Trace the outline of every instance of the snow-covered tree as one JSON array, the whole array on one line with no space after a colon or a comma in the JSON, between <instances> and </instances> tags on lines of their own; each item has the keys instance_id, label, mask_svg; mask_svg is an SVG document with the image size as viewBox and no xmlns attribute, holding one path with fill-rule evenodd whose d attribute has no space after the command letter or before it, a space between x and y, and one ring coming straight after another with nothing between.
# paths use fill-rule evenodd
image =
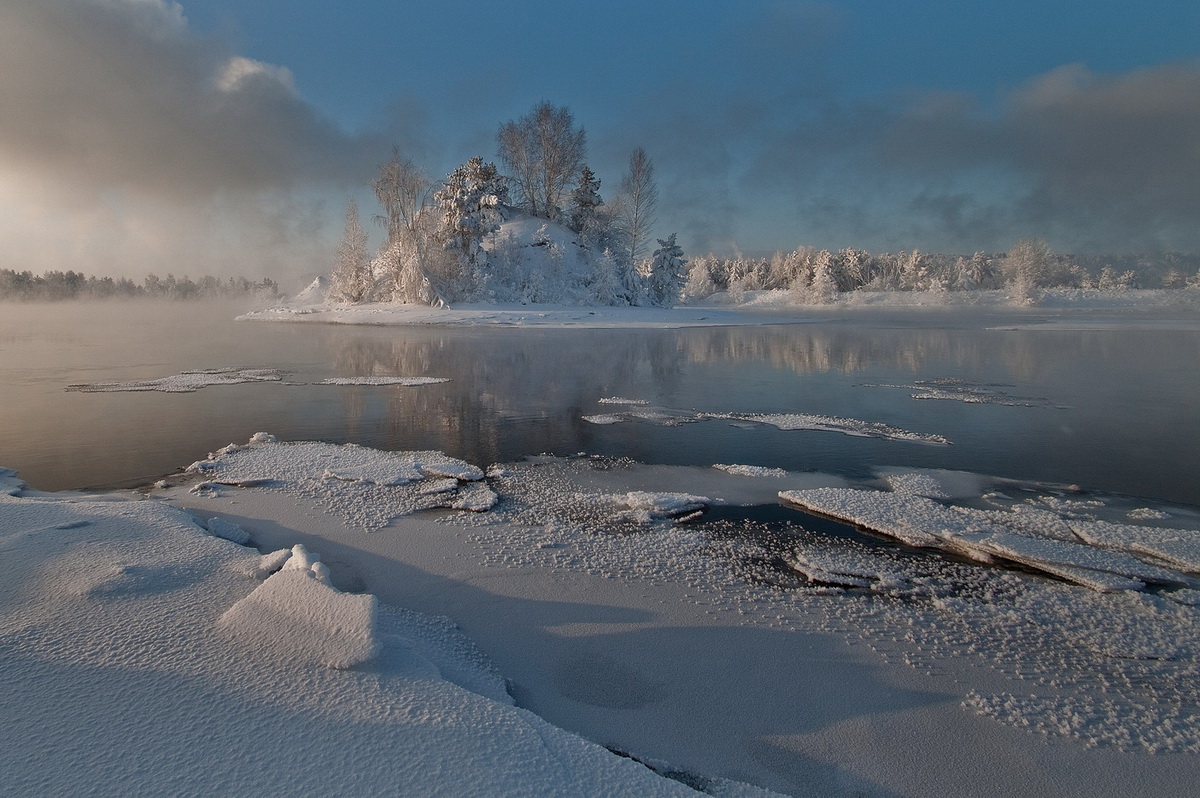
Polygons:
<instances>
[{"instance_id":1,"label":"snow-covered tree","mask_svg":"<svg viewBox=\"0 0 1200 798\"><path fill-rule=\"evenodd\" d=\"M441 215L442 237L446 248L452 251L458 258L459 274L452 276L448 290L457 298L473 298L482 290L483 272L482 241L499 230L502 219L499 206L508 202L507 182L498 172L494 163L485 163L482 158L477 156L455 169L447 178L442 187L433 197Z\"/></svg>"},{"instance_id":2,"label":"snow-covered tree","mask_svg":"<svg viewBox=\"0 0 1200 798\"><path fill-rule=\"evenodd\" d=\"M360 222L357 204L352 198L347 204L344 233L339 246L336 264L331 276L330 287L330 296L334 301L348 303L358 303L369 300L373 285L373 278L371 272L371 258L367 248L368 238Z\"/></svg>"},{"instance_id":3,"label":"snow-covered tree","mask_svg":"<svg viewBox=\"0 0 1200 798\"><path fill-rule=\"evenodd\" d=\"M837 283L834 272L834 256L827 250L820 250L814 259L812 279L808 293L809 301L814 304L826 304L832 301L838 292Z\"/></svg>"},{"instance_id":4,"label":"snow-covered tree","mask_svg":"<svg viewBox=\"0 0 1200 798\"><path fill-rule=\"evenodd\" d=\"M650 262L646 293L651 304L662 306L669 306L677 302L687 277L686 261L683 256L682 250L676 242L676 234L672 233L666 240L658 239L658 247L655 251Z\"/></svg>"},{"instance_id":5,"label":"snow-covered tree","mask_svg":"<svg viewBox=\"0 0 1200 798\"><path fill-rule=\"evenodd\" d=\"M372 187L384 211L379 220L386 226L387 238L375 265L390 279L392 299L399 302L445 304L445 298L438 274L443 257L435 218L429 211L433 186L431 182L410 159L402 159L394 150L392 159L381 167L380 175L372 182Z\"/></svg>"},{"instance_id":6,"label":"snow-covered tree","mask_svg":"<svg viewBox=\"0 0 1200 798\"><path fill-rule=\"evenodd\" d=\"M631 263L637 263L644 253L654 223L659 191L654 180L654 167L644 150L639 146L631 153L628 170L621 182L622 209L621 224Z\"/></svg>"},{"instance_id":7,"label":"snow-covered tree","mask_svg":"<svg viewBox=\"0 0 1200 798\"><path fill-rule=\"evenodd\" d=\"M580 171L578 182L569 199L565 216L565 222L568 228L585 239L594 238L600 219L600 208L604 204L599 192L601 182L586 164Z\"/></svg>"},{"instance_id":8,"label":"snow-covered tree","mask_svg":"<svg viewBox=\"0 0 1200 798\"><path fill-rule=\"evenodd\" d=\"M1024 239L1017 242L1005 256L1003 266L1005 276L1012 289L1014 297L1019 301L1031 304L1036 300L1036 289L1045 285L1050 268L1052 255L1048 243L1042 239Z\"/></svg>"},{"instance_id":9,"label":"snow-covered tree","mask_svg":"<svg viewBox=\"0 0 1200 798\"><path fill-rule=\"evenodd\" d=\"M542 102L535 106L527 115L501 125L497 134L499 156L508 168L520 203L531 215L555 220L559 215L569 181L578 174L586 156L586 135L584 130L575 126L573 115L569 109Z\"/></svg>"},{"instance_id":10,"label":"snow-covered tree","mask_svg":"<svg viewBox=\"0 0 1200 798\"><path fill-rule=\"evenodd\" d=\"M716 260L711 256L701 256L690 259L687 279L682 290L682 296L685 301L703 299L716 293L720 289L713 277L713 268L716 264Z\"/></svg>"}]
</instances>

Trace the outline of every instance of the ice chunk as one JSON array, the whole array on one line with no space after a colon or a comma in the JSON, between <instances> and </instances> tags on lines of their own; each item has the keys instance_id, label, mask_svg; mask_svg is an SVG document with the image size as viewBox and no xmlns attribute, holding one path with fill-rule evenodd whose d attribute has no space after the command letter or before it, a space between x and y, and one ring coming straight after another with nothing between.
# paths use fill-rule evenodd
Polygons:
<instances>
[{"instance_id":1,"label":"ice chunk","mask_svg":"<svg viewBox=\"0 0 1200 798\"><path fill-rule=\"evenodd\" d=\"M632 510L647 513L649 518L662 518L679 516L703 509L711 504L711 500L705 497L682 493L634 491L614 498L617 503Z\"/></svg>"},{"instance_id":2,"label":"ice chunk","mask_svg":"<svg viewBox=\"0 0 1200 798\"><path fill-rule=\"evenodd\" d=\"M464 510L472 512L485 512L493 508L499 500L498 495L485 484L480 482L470 484L460 488L456 497L448 504L451 508Z\"/></svg>"},{"instance_id":3,"label":"ice chunk","mask_svg":"<svg viewBox=\"0 0 1200 798\"><path fill-rule=\"evenodd\" d=\"M651 403L647 400L641 399L630 399L619 397L600 398L598 402L602 404L633 405L648 405Z\"/></svg>"},{"instance_id":4,"label":"ice chunk","mask_svg":"<svg viewBox=\"0 0 1200 798\"><path fill-rule=\"evenodd\" d=\"M597 415L583 416L582 420L586 421L593 424L602 425L608 425L620 423L626 419L623 416L607 414L599 414Z\"/></svg>"},{"instance_id":5,"label":"ice chunk","mask_svg":"<svg viewBox=\"0 0 1200 798\"><path fill-rule=\"evenodd\" d=\"M1071 520L1071 528L1079 538L1093 545L1149 556L1188 572L1200 573L1200 531L1141 526L1098 521Z\"/></svg>"},{"instance_id":6,"label":"ice chunk","mask_svg":"<svg viewBox=\"0 0 1200 798\"><path fill-rule=\"evenodd\" d=\"M208 520L205 526L209 533L215 536L244 546L249 545L251 538L250 534L237 525L216 516Z\"/></svg>"},{"instance_id":7,"label":"ice chunk","mask_svg":"<svg viewBox=\"0 0 1200 798\"><path fill-rule=\"evenodd\" d=\"M811 581L847 587L875 588L887 591L907 587L907 579L903 576L880 569L881 562L878 558L860 555L852 551L810 546L803 546L784 558L788 564Z\"/></svg>"},{"instance_id":8,"label":"ice chunk","mask_svg":"<svg viewBox=\"0 0 1200 798\"><path fill-rule=\"evenodd\" d=\"M884 479L894 493L904 493L936 499L944 499L948 497L938 480L928 474L916 472L895 472L883 474Z\"/></svg>"},{"instance_id":9,"label":"ice chunk","mask_svg":"<svg viewBox=\"0 0 1200 798\"><path fill-rule=\"evenodd\" d=\"M1163 520L1170 519L1172 516L1168 513L1160 509L1148 507L1134 508L1126 514L1132 520Z\"/></svg>"},{"instance_id":10,"label":"ice chunk","mask_svg":"<svg viewBox=\"0 0 1200 798\"><path fill-rule=\"evenodd\" d=\"M786 431L799 430L830 431L858 437L867 437L943 445L947 445L951 442L942 435L913 432L878 422L810 414L786 414L702 413L699 417L751 422L770 425Z\"/></svg>"},{"instance_id":11,"label":"ice chunk","mask_svg":"<svg viewBox=\"0 0 1200 798\"><path fill-rule=\"evenodd\" d=\"M751 477L786 477L789 472L784 469L749 465L727 464L713 464L713 468L735 475Z\"/></svg>"},{"instance_id":12,"label":"ice chunk","mask_svg":"<svg viewBox=\"0 0 1200 798\"><path fill-rule=\"evenodd\" d=\"M301 545L296 545L284 566L222 615L218 624L231 631L235 638L259 652L283 659L314 662L333 668L347 668L371 659L379 648L375 632L376 601L374 596L343 594L329 584L327 568Z\"/></svg>"},{"instance_id":13,"label":"ice chunk","mask_svg":"<svg viewBox=\"0 0 1200 798\"><path fill-rule=\"evenodd\" d=\"M783 500L815 512L865 527L913 546L940 547L943 539L978 530L978 526L966 517L930 499L918 495L843 488L817 488L808 490L779 492L779 497Z\"/></svg>"},{"instance_id":14,"label":"ice chunk","mask_svg":"<svg viewBox=\"0 0 1200 798\"><path fill-rule=\"evenodd\" d=\"M0 494L15 496L26 488L26 484L18 478L18 472L14 470L0 467Z\"/></svg>"}]
</instances>

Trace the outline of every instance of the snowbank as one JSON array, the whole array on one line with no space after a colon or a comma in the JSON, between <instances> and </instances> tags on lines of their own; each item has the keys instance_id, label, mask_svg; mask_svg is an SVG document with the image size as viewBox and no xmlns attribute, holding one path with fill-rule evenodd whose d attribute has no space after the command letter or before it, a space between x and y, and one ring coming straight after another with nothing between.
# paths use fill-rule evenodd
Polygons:
<instances>
[{"instance_id":1,"label":"snowbank","mask_svg":"<svg viewBox=\"0 0 1200 798\"><path fill-rule=\"evenodd\" d=\"M5 682L0 758L6 793L30 795L228 794L671 796L696 794L688 785L557 728L514 705L499 676L471 643L447 623L379 604L373 596L338 592L318 558L299 546L266 560L255 551L205 533L186 512L152 501L25 495L0 494L0 676ZM768 792L715 778L705 781L713 795L757 796ZM4 472L6 489L17 487L10 472ZM260 582L263 564L277 570Z\"/></svg>"}]
</instances>

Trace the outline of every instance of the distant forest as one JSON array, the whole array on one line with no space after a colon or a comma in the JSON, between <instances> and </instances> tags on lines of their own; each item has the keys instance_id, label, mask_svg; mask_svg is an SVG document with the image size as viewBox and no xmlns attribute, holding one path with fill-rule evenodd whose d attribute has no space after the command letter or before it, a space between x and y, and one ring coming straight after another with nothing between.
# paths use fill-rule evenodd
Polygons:
<instances>
[{"instance_id":1,"label":"distant forest","mask_svg":"<svg viewBox=\"0 0 1200 798\"><path fill-rule=\"evenodd\" d=\"M49 271L37 276L31 272L0 269L0 301L58 301L78 299L151 298L178 300L192 300L235 297L274 298L279 296L278 286L274 281L265 278L258 282L239 277L222 280L212 276L205 276L196 281L186 276L178 278L171 274L161 278L151 273L141 283L125 278L98 277L72 271Z\"/></svg>"}]
</instances>

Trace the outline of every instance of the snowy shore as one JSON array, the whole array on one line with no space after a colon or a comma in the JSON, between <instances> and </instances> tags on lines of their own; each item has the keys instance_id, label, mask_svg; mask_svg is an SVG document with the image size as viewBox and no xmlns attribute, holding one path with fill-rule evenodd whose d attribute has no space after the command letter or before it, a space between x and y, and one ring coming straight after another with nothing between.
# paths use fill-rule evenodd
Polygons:
<instances>
[{"instance_id":1,"label":"snowy shore","mask_svg":"<svg viewBox=\"0 0 1200 798\"><path fill-rule=\"evenodd\" d=\"M713 468L655 467L595 458L543 458L482 468L432 452L390 453L353 446L278 442L264 435L214 453L179 475L136 494L39 494L3 473L1 669L7 684L1 765L14 792L184 792L499 795L757 795L760 787L792 795L1077 795L1186 794L1200 774L1196 572L1200 518L1186 508L1147 506L959 473L881 470L868 482L723 464ZM849 520L924 548L917 550L832 530L795 512L814 532L737 520L744 509L782 503Z\"/></svg>"},{"instance_id":2,"label":"snowy shore","mask_svg":"<svg viewBox=\"0 0 1200 798\"><path fill-rule=\"evenodd\" d=\"M1036 305L1015 301L1008 291L916 292L878 292L858 291L842 294L828 304L802 304L789 291L746 291L736 303L724 292L700 302L667 308L657 307L490 304L466 304L440 308L390 303L348 305L325 302L325 288L319 279L287 303L252 311L237 317L241 321L304 322L375 325L520 326L579 328L612 328L621 327L666 328L818 322L837 317L853 318L858 314L941 312L991 314L1000 318L1033 314L1046 316L1058 323L1079 315L1103 315L1115 322L1133 316L1150 317L1139 322L1154 324L1153 317L1163 313L1174 327L1193 329L1200 327L1200 290L1131 289L1107 291L1083 289L1049 289L1042 291Z\"/></svg>"}]
</instances>

